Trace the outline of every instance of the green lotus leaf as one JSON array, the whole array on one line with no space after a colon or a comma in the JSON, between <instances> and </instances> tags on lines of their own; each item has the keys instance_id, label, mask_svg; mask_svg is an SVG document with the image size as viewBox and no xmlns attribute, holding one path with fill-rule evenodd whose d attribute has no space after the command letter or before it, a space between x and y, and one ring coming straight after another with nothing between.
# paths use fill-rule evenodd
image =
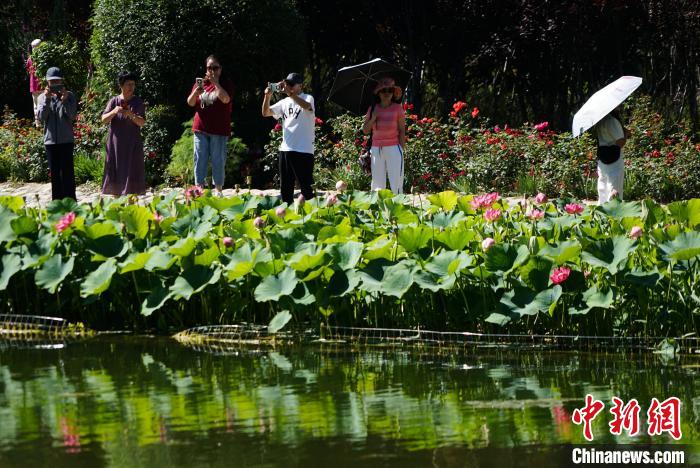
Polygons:
<instances>
[{"instance_id":1,"label":"green lotus leaf","mask_svg":"<svg viewBox=\"0 0 700 468\"><path fill-rule=\"evenodd\" d=\"M273 317L269 323L267 328L269 333L274 334L283 329L292 318L291 314L288 310L284 310L279 312Z\"/></svg>"},{"instance_id":2,"label":"green lotus leaf","mask_svg":"<svg viewBox=\"0 0 700 468\"><path fill-rule=\"evenodd\" d=\"M534 290L537 291L545 290L548 286L550 272L554 263L549 258L540 256L532 256L528 259L527 263L519 268L519 274L525 284Z\"/></svg>"},{"instance_id":3,"label":"green lotus leaf","mask_svg":"<svg viewBox=\"0 0 700 468\"><path fill-rule=\"evenodd\" d=\"M125 239L118 235L103 235L95 239L87 239L85 243L86 247L93 252L104 258L119 257L123 255L128 249L129 243Z\"/></svg>"},{"instance_id":4,"label":"green lotus leaf","mask_svg":"<svg viewBox=\"0 0 700 468\"><path fill-rule=\"evenodd\" d=\"M379 236L366 244L366 247L363 256L368 260L382 259L391 260L393 255L394 246L393 241L389 236Z\"/></svg>"},{"instance_id":5,"label":"green lotus leaf","mask_svg":"<svg viewBox=\"0 0 700 468\"><path fill-rule=\"evenodd\" d=\"M476 213L476 210L473 209L471 205L471 200L475 197L472 195L467 195L459 198L457 203L457 207L464 213L468 215L472 215Z\"/></svg>"},{"instance_id":6,"label":"green lotus leaf","mask_svg":"<svg viewBox=\"0 0 700 468\"><path fill-rule=\"evenodd\" d=\"M196 246L196 242L193 238L188 236L179 240L168 249L169 253L181 258L189 256L194 250Z\"/></svg>"},{"instance_id":7,"label":"green lotus leaf","mask_svg":"<svg viewBox=\"0 0 700 468\"><path fill-rule=\"evenodd\" d=\"M74 266L74 257L70 257L64 264L63 259L60 255L54 255L45 261L40 269L35 272L35 281L37 285L47 290L52 294L54 294L61 283L71 272Z\"/></svg>"},{"instance_id":8,"label":"green lotus leaf","mask_svg":"<svg viewBox=\"0 0 700 468\"><path fill-rule=\"evenodd\" d=\"M465 219L465 215L460 211L450 213L441 211L441 212L435 214L432 218L430 224L433 228L440 229L446 229L456 225L461 221Z\"/></svg>"},{"instance_id":9,"label":"green lotus leaf","mask_svg":"<svg viewBox=\"0 0 700 468\"><path fill-rule=\"evenodd\" d=\"M24 215L18 217L11 220L10 223L12 229L17 236L22 236L28 234L35 234L38 230L38 224L34 219Z\"/></svg>"},{"instance_id":10,"label":"green lotus leaf","mask_svg":"<svg viewBox=\"0 0 700 468\"><path fill-rule=\"evenodd\" d=\"M219 280L221 273L220 268L211 268L201 265L195 265L183 271L181 275L176 278L174 284L170 287L170 291L175 299L183 298L189 300L192 295L201 292L208 284L214 284Z\"/></svg>"},{"instance_id":11,"label":"green lotus leaf","mask_svg":"<svg viewBox=\"0 0 700 468\"><path fill-rule=\"evenodd\" d=\"M121 210L119 218L124 225L128 233L132 234L137 238L142 239L146 237L149 231L149 225L153 220L153 213L148 209L144 207L135 205L130 205Z\"/></svg>"},{"instance_id":12,"label":"green lotus leaf","mask_svg":"<svg viewBox=\"0 0 700 468\"><path fill-rule=\"evenodd\" d=\"M0 205L1 205L16 213L23 209L25 205L24 199L19 196L14 196L4 195L0 197Z\"/></svg>"},{"instance_id":13,"label":"green lotus leaf","mask_svg":"<svg viewBox=\"0 0 700 468\"><path fill-rule=\"evenodd\" d=\"M700 199L695 198L685 201L677 201L669 204L668 208L673 218L682 223L688 223L689 226L694 229L700 224Z\"/></svg>"},{"instance_id":14,"label":"green lotus leaf","mask_svg":"<svg viewBox=\"0 0 700 468\"><path fill-rule=\"evenodd\" d=\"M496 272L506 272L510 270L514 267L519 256L518 247L508 244L499 243L492 246L486 253L484 265L489 271ZM527 246L523 246L527 250Z\"/></svg>"},{"instance_id":15,"label":"green lotus leaf","mask_svg":"<svg viewBox=\"0 0 700 468\"><path fill-rule=\"evenodd\" d=\"M381 207L381 211L382 215L387 222L393 222L400 226L414 224L418 222L418 217L407 206L392 199L382 200Z\"/></svg>"},{"instance_id":16,"label":"green lotus leaf","mask_svg":"<svg viewBox=\"0 0 700 468\"><path fill-rule=\"evenodd\" d=\"M592 266L605 268L613 275L617 274L625 265L629 256L636 250L637 246L635 241L625 236L617 235L610 238L603 239L590 244L584 249L581 255L582 260Z\"/></svg>"},{"instance_id":17,"label":"green lotus leaf","mask_svg":"<svg viewBox=\"0 0 700 468\"><path fill-rule=\"evenodd\" d=\"M116 260L114 258L110 258L104 262L94 271L87 275L81 286L81 292L80 294L83 298L94 295L98 295L108 289L111 283L111 280L114 274L117 270Z\"/></svg>"},{"instance_id":18,"label":"green lotus leaf","mask_svg":"<svg viewBox=\"0 0 700 468\"><path fill-rule=\"evenodd\" d=\"M460 251L442 251L439 254L432 256L425 266L425 270L439 276L449 276L459 272L465 268L471 265L474 258Z\"/></svg>"},{"instance_id":19,"label":"green lotus leaf","mask_svg":"<svg viewBox=\"0 0 700 468\"><path fill-rule=\"evenodd\" d=\"M614 219L631 218L641 218L643 215L643 209L642 205L639 201L625 202L615 198L600 206L597 209L601 212Z\"/></svg>"},{"instance_id":20,"label":"green lotus leaf","mask_svg":"<svg viewBox=\"0 0 700 468\"><path fill-rule=\"evenodd\" d=\"M148 271L159 270L166 270L170 268L175 262L177 258L163 251L159 247L154 247L148 251L151 253L151 257L148 259L144 268Z\"/></svg>"},{"instance_id":21,"label":"green lotus leaf","mask_svg":"<svg viewBox=\"0 0 700 468\"><path fill-rule=\"evenodd\" d=\"M468 230L462 227L449 227L436 234L436 239L451 250L463 250L476 236L476 232L473 230Z\"/></svg>"},{"instance_id":22,"label":"green lotus leaf","mask_svg":"<svg viewBox=\"0 0 700 468\"><path fill-rule=\"evenodd\" d=\"M2 257L2 261L0 263L0 292L6 289L12 276L16 273L21 270L21 266L22 264L20 256L15 254L6 254Z\"/></svg>"},{"instance_id":23,"label":"green lotus leaf","mask_svg":"<svg viewBox=\"0 0 700 468\"><path fill-rule=\"evenodd\" d=\"M290 296L295 304L304 305L308 305L312 304L316 301L316 297L312 294L310 292L306 284L307 283L302 282L298 283L296 287Z\"/></svg>"},{"instance_id":24,"label":"green lotus leaf","mask_svg":"<svg viewBox=\"0 0 700 468\"><path fill-rule=\"evenodd\" d=\"M397 264L390 266L384 268L384 273L380 291L387 295L400 298L409 290L413 283L413 276L414 266L411 262L403 261Z\"/></svg>"},{"instance_id":25,"label":"green lotus leaf","mask_svg":"<svg viewBox=\"0 0 700 468\"><path fill-rule=\"evenodd\" d=\"M357 236L355 235L353 227L351 226L348 218L346 218L339 224L331 226L326 226L320 229L316 237L318 242L331 243L342 243L351 240L356 240Z\"/></svg>"},{"instance_id":26,"label":"green lotus leaf","mask_svg":"<svg viewBox=\"0 0 700 468\"><path fill-rule=\"evenodd\" d=\"M560 265L577 259L582 249L581 245L577 240L563 241L556 245L547 245L538 251L538 255L547 257L553 260L556 265Z\"/></svg>"},{"instance_id":27,"label":"green lotus leaf","mask_svg":"<svg viewBox=\"0 0 700 468\"><path fill-rule=\"evenodd\" d=\"M335 264L343 270L348 270L354 268L360 260L363 252L364 244L360 242L351 241L339 244L334 244L329 251L331 255L335 260Z\"/></svg>"},{"instance_id":28,"label":"green lotus leaf","mask_svg":"<svg viewBox=\"0 0 700 468\"><path fill-rule=\"evenodd\" d=\"M660 277L658 270L655 267L653 271L632 270L628 273L624 275L624 281L628 283L640 286L647 288L652 288L658 284Z\"/></svg>"},{"instance_id":29,"label":"green lotus leaf","mask_svg":"<svg viewBox=\"0 0 700 468\"><path fill-rule=\"evenodd\" d=\"M340 297L352 292L358 285L361 278L358 272L352 269L344 270L339 269L334 271L333 275L331 277L325 292L331 296Z\"/></svg>"},{"instance_id":30,"label":"green lotus leaf","mask_svg":"<svg viewBox=\"0 0 700 468\"><path fill-rule=\"evenodd\" d=\"M259 302L278 301L280 297L292 294L299 281L294 270L288 267L277 275L270 275L265 277L256 288L254 291L255 300Z\"/></svg>"},{"instance_id":31,"label":"green lotus leaf","mask_svg":"<svg viewBox=\"0 0 700 468\"><path fill-rule=\"evenodd\" d=\"M250 210L256 209L261 202L261 198L255 195L253 195L246 199L241 203L236 203L225 209L221 211L221 215L230 221L239 220Z\"/></svg>"},{"instance_id":32,"label":"green lotus leaf","mask_svg":"<svg viewBox=\"0 0 700 468\"><path fill-rule=\"evenodd\" d=\"M456 206L459 198L457 194L453 191L444 191L439 193L427 196L428 199L434 207L436 207L448 212L453 210Z\"/></svg>"},{"instance_id":33,"label":"green lotus leaf","mask_svg":"<svg viewBox=\"0 0 700 468\"><path fill-rule=\"evenodd\" d=\"M440 290L450 289L454 286L456 279L456 275L445 276L436 274L425 270L419 270L414 273L414 282L421 288L436 292Z\"/></svg>"},{"instance_id":34,"label":"green lotus leaf","mask_svg":"<svg viewBox=\"0 0 700 468\"><path fill-rule=\"evenodd\" d=\"M218 260L221 254L220 250L216 245L212 245L212 246L205 250L200 254L195 256L195 264L198 265L209 266L213 263Z\"/></svg>"},{"instance_id":35,"label":"green lotus leaf","mask_svg":"<svg viewBox=\"0 0 700 468\"><path fill-rule=\"evenodd\" d=\"M550 310L551 307L555 305L562 293L562 289L558 284L552 288L541 291L538 293L528 288L518 287L505 293L501 299L500 303L504 308L506 312L520 316L529 315L533 315Z\"/></svg>"},{"instance_id":36,"label":"green lotus leaf","mask_svg":"<svg viewBox=\"0 0 700 468\"><path fill-rule=\"evenodd\" d=\"M85 226L85 233L87 238L95 240L108 235L118 235L118 230L113 221L104 221L102 222L97 222L87 226Z\"/></svg>"},{"instance_id":37,"label":"green lotus leaf","mask_svg":"<svg viewBox=\"0 0 700 468\"><path fill-rule=\"evenodd\" d=\"M700 255L700 232L696 231L690 232L682 232L669 242L660 245L661 250L663 251L667 260L674 260L678 261L683 260L689 260L699 255Z\"/></svg>"},{"instance_id":38,"label":"green lotus leaf","mask_svg":"<svg viewBox=\"0 0 700 468\"><path fill-rule=\"evenodd\" d=\"M0 219L4 220L0 225L0 244L6 242L10 242L15 240L17 236L15 232L12 227L11 222L19 216L13 212L8 208L0 204Z\"/></svg>"},{"instance_id":39,"label":"green lotus leaf","mask_svg":"<svg viewBox=\"0 0 700 468\"><path fill-rule=\"evenodd\" d=\"M411 226L400 229L398 233L398 242L407 252L413 252L425 246L431 239L433 235L433 230L424 225L420 225L416 226Z\"/></svg>"},{"instance_id":40,"label":"green lotus leaf","mask_svg":"<svg viewBox=\"0 0 700 468\"><path fill-rule=\"evenodd\" d=\"M156 310L157 310L164 305L166 301L172 297L172 293L161 284L151 291L142 304L141 310L141 314L145 316L149 316Z\"/></svg>"},{"instance_id":41,"label":"green lotus leaf","mask_svg":"<svg viewBox=\"0 0 700 468\"><path fill-rule=\"evenodd\" d=\"M360 289L371 293L375 293L381 291L385 268L395 264L383 258L378 258L373 260L372 260L361 270L358 273L361 279Z\"/></svg>"},{"instance_id":42,"label":"green lotus leaf","mask_svg":"<svg viewBox=\"0 0 700 468\"><path fill-rule=\"evenodd\" d=\"M118 265L120 274L124 274L133 271L137 271L145 268L147 263L153 255L153 251L148 251L146 252L137 252L131 254L122 262Z\"/></svg>"}]
</instances>

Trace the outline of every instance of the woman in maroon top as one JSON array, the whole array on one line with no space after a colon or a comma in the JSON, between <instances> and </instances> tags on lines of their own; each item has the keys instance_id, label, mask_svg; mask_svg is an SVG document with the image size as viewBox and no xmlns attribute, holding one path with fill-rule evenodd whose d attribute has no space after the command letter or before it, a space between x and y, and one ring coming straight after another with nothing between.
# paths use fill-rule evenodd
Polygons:
<instances>
[{"instance_id":1,"label":"woman in maroon top","mask_svg":"<svg viewBox=\"0 0 700 468\"><path fill-rule=\"evenodd\" d=\"M129 72L121 72L118 79L121 94L110 99L102 116L102 122L110 125L106 145L105 173L104 175L102 193L112 195L143 194L146 189L143 141L140 132L141 127L145 124L145 107L143 101L134 94L136 82L136 76Z\"/></svg>"},{"instance_id":2,"label":"woman in maroon top","mask_svg":"<svg viewBox=\"0 0 700 468\"><path fill-rule=\"evenodd\" d=\"M195 83L187 100L188 105L196 110L193 123L194 147L195 185L203 187L208 170L208 162L211 157L212 164L212 178L219 196L224 184L225 165L227 142L231 134L231 112L232 108L231 97L233 92L231 82L221 77L222 69L220 61L212 55L206 58L206 73L202 81Z\"/></svg>"}]
</instances>

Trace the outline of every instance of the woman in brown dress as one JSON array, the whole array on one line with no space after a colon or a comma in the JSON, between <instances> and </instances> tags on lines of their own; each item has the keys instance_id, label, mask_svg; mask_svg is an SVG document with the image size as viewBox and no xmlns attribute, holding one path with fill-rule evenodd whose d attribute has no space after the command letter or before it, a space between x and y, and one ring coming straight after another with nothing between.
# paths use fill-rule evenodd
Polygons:
<instances>
[{"instance_id":1,"label":"woman in brown dress","mask_svg":"<svg viewBox=\"0 0 700 468\"><path fill-rule=\"evenodd\" d=\"M145 107L143 101L134 94L136 83L136 78L134 74L129 72L120 72L118 79L121 94L110 99L102 116L102 122L110 125L106 146L105 172L103 182L102 193L112 195L142 194L146 191L143 141L140 132L141 127L145 124Z\"/></svg>"}]
</instances>

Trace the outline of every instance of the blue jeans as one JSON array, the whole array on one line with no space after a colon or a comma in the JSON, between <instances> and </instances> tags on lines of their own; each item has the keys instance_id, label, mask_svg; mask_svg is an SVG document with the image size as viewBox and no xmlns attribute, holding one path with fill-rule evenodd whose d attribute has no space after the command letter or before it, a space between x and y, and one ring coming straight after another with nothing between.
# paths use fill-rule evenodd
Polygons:
<instances>
[{"instance_id":1,"label":"blue jeans","mask_svg":"<svg viewBox=\"0 0 700 468\"><path fill-rule=\"evenodd\" d=\"M208 170L208 164L210 157L212 164L212 178L215 186L222 187L224 183L226 155L228 136L214 135L198 132L194 132L194 159L195 185L202 186L204 185Z\"/></svg>"}]
</instances>

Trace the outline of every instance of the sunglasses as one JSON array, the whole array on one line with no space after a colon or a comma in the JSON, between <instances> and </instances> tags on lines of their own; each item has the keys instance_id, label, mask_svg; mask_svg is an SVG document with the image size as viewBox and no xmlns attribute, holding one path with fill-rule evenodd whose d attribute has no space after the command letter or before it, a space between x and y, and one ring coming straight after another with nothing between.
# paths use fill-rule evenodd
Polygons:
<instances>
[{"instance_id":1,"label":"sunglasses","mask_svg":"<svg viewBox=\"0 0 700 468\"><path fill-rule=\"evenodd\" d=\"M221 69L221 67L217 65L218 66L206 66L207 70L217 71L217 70Z\"/></svg>"},{"instance_id":2,"label":"sunglasses","mask_svg":"<svg viewBox=\"0 0 700 468\"><path fill-rule=\"evenodd\" d=\"M392 93L393 95L394 90L393 88L384 88L380 90L379 93Z\"/></svg>"}]
</instances>

